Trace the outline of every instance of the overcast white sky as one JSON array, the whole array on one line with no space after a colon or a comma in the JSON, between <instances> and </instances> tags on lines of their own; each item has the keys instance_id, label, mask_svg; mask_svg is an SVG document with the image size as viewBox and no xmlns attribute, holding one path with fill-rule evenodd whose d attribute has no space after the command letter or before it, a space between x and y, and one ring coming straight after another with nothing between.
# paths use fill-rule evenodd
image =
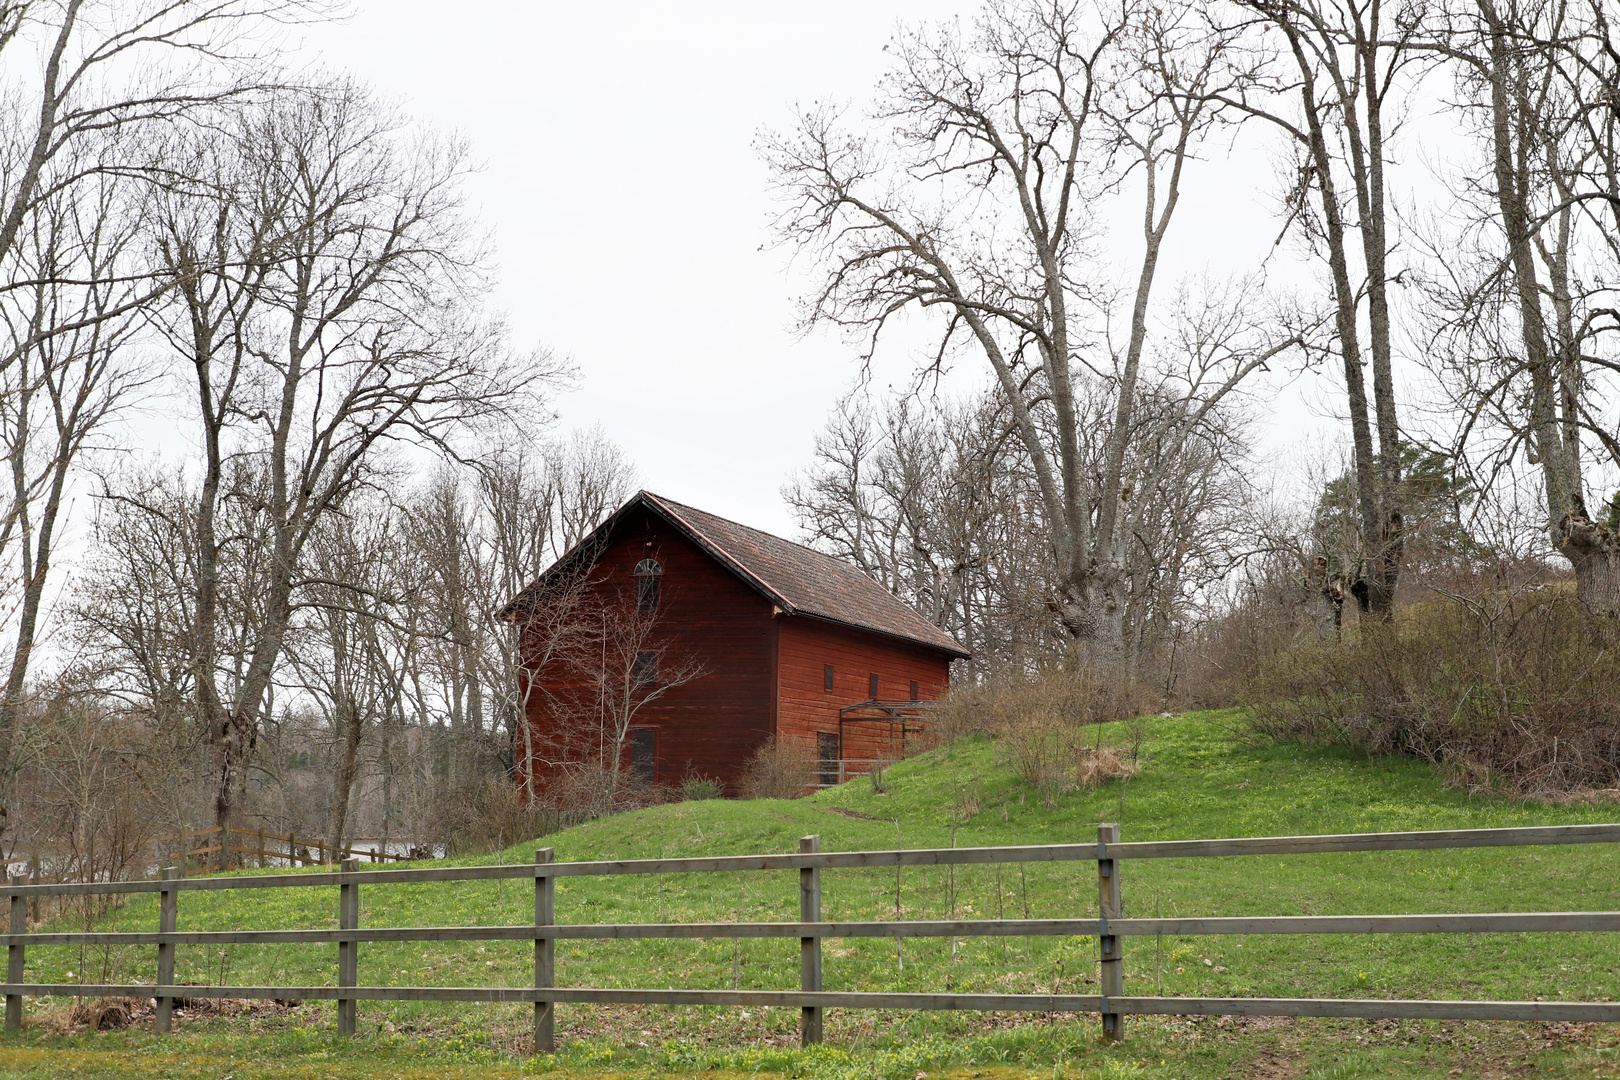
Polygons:
<instances>
[{"instance_id":1,"label":"overcast white sky","mask_svg":"<svg viewBox=\"0 0 1620 1080\"><path fill-rule=\"evenodd\" d=\"M865 100L885 63L883 48L899 21L969 17L979 4L965 0L828 0L815 6L726 2L596 4L361 0L352 19L305 32L303 58L331 71L351 71L433 127L463 131L485 167L472 185L473 209L497 243L503 305L519 343L542 344L573 358L583 374L582 387L559 402L565 427L599 423L636 463L645 487L772 531L795 535L778 489L810 460L813 437L857 373L854 348L830 334L800 339L792 333L793 301L806 279L789 272L787 253L767 247L771 202L753 140L761 125L788 126L795 102ZM1163 281L1166 293L1181 273L1252 271L1277 229L1267 207L1272 165L1257 140L1208 166L1179 210ZM1280 418L1267 442L1331 436L1335 425L1322 421L1297 385L1267 407ZM903 347L890 354L879 378L901 380L910 360ZM1115 239L1124 266L1139 244L1125 222Z\"/></svg>"}]
</instances>

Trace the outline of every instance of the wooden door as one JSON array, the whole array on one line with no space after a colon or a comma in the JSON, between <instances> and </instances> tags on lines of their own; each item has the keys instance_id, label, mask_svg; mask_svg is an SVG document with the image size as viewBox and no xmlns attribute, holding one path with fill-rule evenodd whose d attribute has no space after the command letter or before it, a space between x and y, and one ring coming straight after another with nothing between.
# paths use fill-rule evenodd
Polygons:
<instances>
[{"instance_id":1,"label":"wooden door","mask_svg":"<svg viewBox=\"0 0 1620 1080\"><path fill-rule=\"evenodd\" d=\"M637 727L630 730L630 764L632 775L639 781L650 784L657 780L657 730L649 727Z\"/></svg>"},{"instance_id":2,"label":"wooden door","mask_svg":"<svg viewBox=\"0 0 1620 1080\"><path fill-rule=\"evenodd\" d=\"M819 763L819 783L823 786L832 786L839 783L839 736L835 733L820 732L817 736L817 743Z\"/></svg>"}]
</instances>

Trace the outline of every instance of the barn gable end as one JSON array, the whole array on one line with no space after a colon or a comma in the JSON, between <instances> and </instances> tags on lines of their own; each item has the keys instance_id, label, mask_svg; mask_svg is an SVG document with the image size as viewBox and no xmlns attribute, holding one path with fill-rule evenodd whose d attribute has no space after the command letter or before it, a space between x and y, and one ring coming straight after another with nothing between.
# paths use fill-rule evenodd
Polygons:
<instances>
[{"instance_id":1,"label":"barn gable end","mask_svg":"<svg viewBox=\"0 0 1620 1080\"><path fill-rule=\"evenodd\" d=\"M657 632L675 651L701 662L703 673L645 706L636 716L638 759L644 766L654 754L653 780L672 785L695 773L718 779L735 795L743 767L758 746L772 737L801 745L807 753L861 761L896 758L904 752L907 723L854 707L875 696L892 705L917 697L931 701L945 692L951 659L967 655L956 643L854 567L817 551L642 491L503 609L502 616L519 622L544 585L567 575L586 575L589 606L633 603L637 568L652 558L660 567ZM563 732L575 736L599 723L582 688L565 671L540 669L527 705L528 745L516 746L520 776L543 799L547 784L569 765L554 753Z\"/></svg>"}]
</instances>

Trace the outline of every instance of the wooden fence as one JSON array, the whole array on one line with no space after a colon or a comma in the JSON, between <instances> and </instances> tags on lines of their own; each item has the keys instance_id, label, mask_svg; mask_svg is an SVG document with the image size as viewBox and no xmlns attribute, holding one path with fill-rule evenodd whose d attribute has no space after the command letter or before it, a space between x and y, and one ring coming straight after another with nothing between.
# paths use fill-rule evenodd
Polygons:
<instances>
[{"instance_id":1,"label":"wooden fence","mask_svg":"<svg viewBox=\"0 0 1620 1080\"><path fill-rule=\"evenodd\" d=\"M250 830L234 827L229 828L224 861L233 865L244 865L256 859L258 868L264 868L270 859L285 861L290 864L321 865L338 862L350 858L372 862L409 860L413 856L388 853L377 848L363 849L328 846L323 839L270 833L263 830ZM194 858L216 863L221 860L206 858L221 854L220 828L216 826L159 837L154 842L163 858L173 857L181 876L185 876L187 863ZM231 856L247 856L241 861ZM195 846L200 840L204 846Z\"/></svg>"},{"instance_id":2,"label":"wooden fence","mask_svg":"<svg viewBox=\"0 0 1620 1080\"><path fill-rule=\"evenodd\" d=\"M554 1049L553 1010L559 1002L798 1007L804 1043L820 1041L825 1008L935 1009L1099 1013L1106 1039L1121 1040L1128 1014L1290 1016L1620 1022L1618 1002L1394 1000L1126 996L1123 989L1123 939L1140 935L1357 934L1620 931L1620 912L1153 918L1122 918L1121 868L1130 860L1620 842L1620 824L1122 843L1115 825L1101 825L1096 843L821 853L817 836L804 837L796 854L553 863L551 849L538 850L534 864L406 869L361 870L352 858L338 871L265 876L181 878L177 868L167 869L160 880L31 885L16 877L5 888L10 900L7 977L4 989L7 1033L19 1031L24 996L151 996L157 1000L157 1030L168 1031L175 998L336 999L339 1034L353 1034L358 1000L532 1002L536 1052ZM1040 994L829 992L822 988L821 943L826 938L1093 935L1099 940L1100 994ZM821 921L821 872L831 869L1095 860L1101 894L1098 918L837 922ZM556 987L553 954L556 940L653 938L797 938L800 943L800 987L796 990L625 989ZM800 921L663 924L557 924L554 883L564 876L798 870ZM532 925L364 929L358 925L361 886L516 878L534 880L535 916ZM359 985L358 949L363 942L533 941L534 985L521 987L415 987ZM337 986L177 986L173 981L177 946L330 942L338 945ZM338 889L338 929L176 932L178 901L181 892L230 889L333 888ZM156 947L156 983L116 985L27 983L24 952L29 945L151 945ZM27 933L25 904L32 897L158 892L157 932Z\"/></svg>"}]
</instances>

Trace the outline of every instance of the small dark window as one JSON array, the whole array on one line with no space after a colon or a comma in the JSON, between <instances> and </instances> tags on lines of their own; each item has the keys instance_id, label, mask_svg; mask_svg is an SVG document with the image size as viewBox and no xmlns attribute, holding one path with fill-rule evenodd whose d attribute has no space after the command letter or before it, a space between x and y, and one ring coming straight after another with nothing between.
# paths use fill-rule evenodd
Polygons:
<instances>
[{"instance_id":1,"label":"small dark window","mask_svg":"<svg viewBox=\"0 0 1620 1080\"><path fill-rule=\"evenodd\" d=\"M839 784L839 736L834 733L818 733L817 739L818 759L818 777L820 785L829 787Z\"/></svg>"},{"instance_id":2,"label":"small dark window","mask_svg":"<svg viewBox=\"0 0 1620 1080\"><path fill-rule=\"evenodd\" d=\"M879 677L877 673L871 673L869 677L869 699L874 701L878 700L879 692Z\"/></svg>"},{"instance_id":3,"label":"small dark window","mask_svg":"<svg viewBox=\"0 0 1620 1080\"><path fill-rule=\"evenodd\" d=\"M656 728L638 727L630 729L630 767L632 775L639 781L652 784L656 780L657 738Z\"/></svg>"},{"instance_id":4,"label":"small dark window","mask_svg":"<svg viewBox=\"0 0 1620 1080\"><path fill-rule=\"evenodd\" d=\"M635 657L633 668L633 683L636 688L654 687L657 683L658 655L654 652L638 652Z\"/></svg>"},{"instance_id":5,"label":"small dark window","mask_svg":"<svg viewBox=\"0 0 1620 1080\"><path fill-rule=\"evenodd\" d=\"M831 692L834 688L834 669L832 665L824 665L824 691Z\"/></svg>"},{"instance_id":6,"label":"small dark window","mask_svg":"<svg viewBox=\"0 0 1620 1080\"><path fill-rule=\"evenodd\" d=\"M636 584L636 604L638 612L653 612L658 609L660 596L661 565L655 560L648 558L640 561L633 570Z\"/></svg>"},{"instance_id":7,"label":"small dark window","mask_svg":"<svg viewBox=\"0 0 1620 1080\"><path fill-rule=\"evenodd\" d=\"M919 701L919 686L917 680L911 680L909 686L910 701L915 702Z\"/></svg>"}]
</instances>

